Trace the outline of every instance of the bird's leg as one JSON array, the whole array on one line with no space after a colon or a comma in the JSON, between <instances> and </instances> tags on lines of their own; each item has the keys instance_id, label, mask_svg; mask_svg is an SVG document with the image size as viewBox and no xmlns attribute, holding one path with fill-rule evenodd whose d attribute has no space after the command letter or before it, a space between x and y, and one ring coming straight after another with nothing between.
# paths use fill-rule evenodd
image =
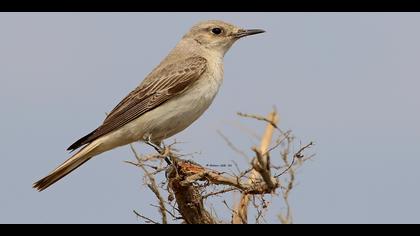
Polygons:
<instances>
[{"instance_id":1,"label":"bird's leg","mask_svg":"<svg viewBox=\"0 0 420 236\"><path fill-rule=\"evenodd\" d=\"M151 141L151 136L148 136L147 140L144 142L154 148L160 155L164 155L165 153L165 148L162 148L159 142L159 145L154 143L154 142ZM164 159L168 165L172 165L172 163L169 157L170 156L164 156Z\"/></svg>"},{"instance_id":2,"label":"bird's leg","mask_svg":"<svg viewBox=\"0 0 420 236\"><path fill-rule=\"evenodd\" d=\"M165 149L161 147L159 143L159 145L152 142L150 136L149 136L147 140L144 142L155 149L159 154L163 154L164 150Z\"/></svg>"}]
</instances>

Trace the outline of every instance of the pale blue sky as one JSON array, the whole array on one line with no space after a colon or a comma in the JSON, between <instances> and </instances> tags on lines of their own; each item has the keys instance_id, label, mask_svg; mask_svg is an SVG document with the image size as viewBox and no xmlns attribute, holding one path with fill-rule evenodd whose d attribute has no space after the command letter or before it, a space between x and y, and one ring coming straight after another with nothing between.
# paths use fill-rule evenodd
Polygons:
<instances>
[{"instance_id":1,"label":"pale blue sky","mask_svg":"<svg viewBox=\"0 0 420 236\"><path fill-rule=\"evenodd\" d=\"M216 133L216 129L224 130L243 149L253 145L253 141L231 126L232 122L241 121L245 125L263 128L237 118L234 112L267 113L275 104L281 115L281 129L292 129L302 142L313 140L318 144L311 150L318 155L299 172L297 186L291 197L296 223L420 223L420 173L418 169L420 165L420 96L420 14L416 13L0 13L0 105L2 112L0 127L0 223L140 223L132 213L133 208L155 218L157 211L147 205L156 201L141 183L141 172L122 161L133 158L127 146L104 154L92 160L45 192L39 193L31 189L31 183L43 176L69 156L65 149L73 142L99 125L105 116L168 52L191 26L200 20L221 19L246 28L264 28L268 33L241 40L225 56L225 81L214 103L199 121L177 136L177 140L187 142L178 146L186 152L202 152L194 159L201 163L226 163L241 159L230 151ZM268 215L268 222L278 222L273 215ZM144 146L139 148L142 152L151 150ZM221 199L216 199L214 204L220 204Z\"/></svg>"}]
</instances>

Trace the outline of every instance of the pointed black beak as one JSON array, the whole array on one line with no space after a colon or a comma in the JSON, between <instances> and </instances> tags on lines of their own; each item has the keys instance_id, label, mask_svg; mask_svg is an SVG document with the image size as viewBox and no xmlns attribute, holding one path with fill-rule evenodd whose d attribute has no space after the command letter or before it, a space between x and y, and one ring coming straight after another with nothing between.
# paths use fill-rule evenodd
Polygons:
<instances>
[{"instance_id":1,"label":"pointed black beak","mask_svg":"<svg viewBox=\"0 0 420 236\"><path fill-rule=\"evenodd\" d=\"M243 29L239 30L236 34L235 32L234 37L239 38L241 38L247 36L263 33L265 32L265 30L259 29L252 29L242 30Z\"/></svg>"}]
</instances>

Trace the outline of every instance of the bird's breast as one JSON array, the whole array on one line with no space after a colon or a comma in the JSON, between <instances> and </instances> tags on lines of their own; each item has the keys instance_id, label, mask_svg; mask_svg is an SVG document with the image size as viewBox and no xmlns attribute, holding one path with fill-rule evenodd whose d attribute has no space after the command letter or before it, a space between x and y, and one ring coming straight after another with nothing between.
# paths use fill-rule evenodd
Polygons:
<instances>
[{"instance_id":1,"label":"bird's breast","mask_svg":"<svg viewBox=\"0 0 420 236\"><path fill-rule=\"evenodd\" d=\"M132 134L130 136L136 139L142 139L149 135L155 140L159 141L170 137L180 132L189 126L201 116L210 106L218 92L223 80L223 68L222 63L215 62L208 65L207 69L195 83L180 95L170 100L153 110L148 112L130 124L129 130Z\"/></svg>"},{"instance_id":2,"label":"bird's breast","mask_svg":"<svg viewBox=\"0 0 420 236\"><path fill-rule=\"evenodd\" d=\"M221 85L223 81L223 68L221 63L217 64L209 65L207 69L190 89L189 89L179 98L181 102L179 104L184 107L179 109L184 112L186 116L191 118L186 120L187 123L190 122L188 125L194 121L206 111L213 101L218 92Z\"/></svg>"}]
</instances>

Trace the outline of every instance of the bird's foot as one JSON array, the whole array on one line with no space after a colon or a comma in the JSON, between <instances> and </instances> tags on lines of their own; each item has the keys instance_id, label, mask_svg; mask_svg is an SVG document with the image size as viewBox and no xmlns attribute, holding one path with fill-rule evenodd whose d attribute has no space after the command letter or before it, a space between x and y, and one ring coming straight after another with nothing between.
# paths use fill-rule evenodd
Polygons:
<instances>
[{"instance_id":1,"label":"bird's foot","mask_svg":"<svg viewBox=\"0 0 420 236\"><path fill-rule=\"evenodd\" d=\"M150 135L147 139L146 141L145 139L145 143L154 148L159 154L163 154L164 150L165 149L161 147L160 144L156 144L153 142L151 140Z\"/></svg>"},{"instance_id":2,"label":"bird's foot","mask_svg":"<svg viewBox=\"0 0 420 236\"><path fill-rule=\"evenodd\" d=\"M152 142L150 135L145 142L147 144L155 149L160 155L164 156L164 159L168 165L172 165L172 162L170 158L167 154L166 152L166 148L165 147L161 147L159 143L159 145Z\"/></svg>"}]
</instances>

